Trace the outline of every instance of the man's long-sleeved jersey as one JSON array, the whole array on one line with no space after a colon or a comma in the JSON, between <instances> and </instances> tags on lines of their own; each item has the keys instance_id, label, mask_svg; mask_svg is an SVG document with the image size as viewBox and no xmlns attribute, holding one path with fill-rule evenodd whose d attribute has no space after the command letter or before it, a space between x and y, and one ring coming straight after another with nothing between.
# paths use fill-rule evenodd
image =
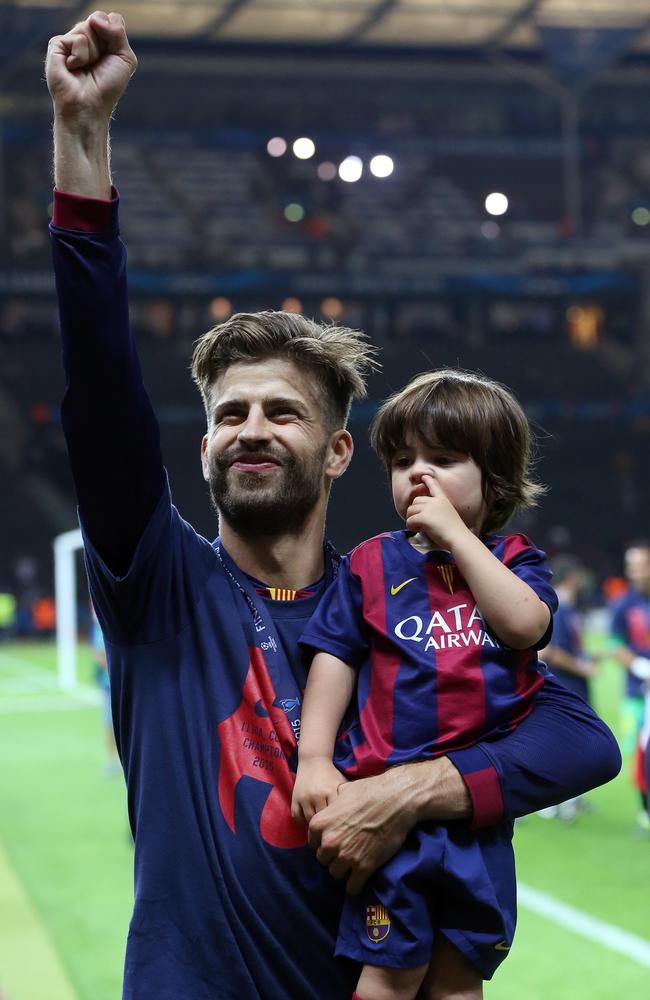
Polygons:
<instances>
[{"instance_id":1,"label":"man's long-sleeved jersey","mask_svg":"<svg viewBox=\"0 0 650 1000\"><path fill-rule=\"evenodd\" d=\"M117 201L103 202L56 193L52 237L67 383L62 415L77 492L92 597L106 640L116 738L126 778L130 820L135 841L135 902L126 951L124 997L128 1000L250 1000L289 997L301 1000L341 1000L350 995L350 972L331 958L342 889L316 861L289 812L301 698L307 670L296 643L325 584L319 580L306 600L273 602L257 595L258 581L246 580L219 545L199 536L172 505L160 451L158 426L143 384L128 318L125 252L117 231ZM485 824L559 801L611 778L621 765L616 745L604 724L583 704L553 683L544 685L533 712L510 737L451 754L471 793L475 824ZM264 627L260 631L233 579L257 601Z\"/></svg>"}]
</instances>

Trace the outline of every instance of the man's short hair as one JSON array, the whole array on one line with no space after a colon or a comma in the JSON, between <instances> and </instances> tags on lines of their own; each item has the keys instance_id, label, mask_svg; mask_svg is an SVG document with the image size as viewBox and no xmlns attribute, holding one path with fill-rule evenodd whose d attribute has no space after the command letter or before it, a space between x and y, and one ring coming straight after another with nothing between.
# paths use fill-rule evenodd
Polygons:
<instances>
[{"instance_id":1,"label":"man's short hair","mask_svg":"<svg viewBox=\"0 0 650 1000\"><path fill-rule=\"evenodd\" d=\"M483 489L488 511L482 531L489 533L501 529L517 510L535 505L546 488L531 480L532 442L528 421L519 403L505 386L479 374L452 369L441 369L420 374L382 404L371 425L371 444L390 472L394 455L404 446L409 435L471 456L482 471Z\"/></svg>"},{"instance_id":2,"label":"man's short hair","mask_svg":"<svg viewBox=\"0 0 650 1000\"><path fill-rule=\"evenodd\" d=\"M214 382L228 367L239 362L255 362L276 358L294 362L297 366L310 371L316 376L315 387L323 402L325 422L330 431L346 426L352 401L366 396L366 376L379 365L375 360L376 349L369 344L365 334L347 327L319 323L302 315L280 311L262 311L255 313L238 313L208 331L196 342L191 366L192 376L201 393L209 424L211 420L211 393Z\"/></svg>"}]
</instances>

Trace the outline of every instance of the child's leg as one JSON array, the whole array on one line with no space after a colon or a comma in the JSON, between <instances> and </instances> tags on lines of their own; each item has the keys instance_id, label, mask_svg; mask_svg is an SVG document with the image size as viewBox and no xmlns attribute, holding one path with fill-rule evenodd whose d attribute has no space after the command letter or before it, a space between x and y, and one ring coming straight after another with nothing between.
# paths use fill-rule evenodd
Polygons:
<instances>
[{"instance_id":1,"label":"child's leg","mask_svg":"<svg viewBox=\"0 0 650 1000\"><path fill-rule=\"evenodd\" d=\"M428 966L424 965L408 969L399 969L364 965L356 990L357 1000L414 1000L427 972Z\"/></svg>"},{"instance_id":2,"label":"child's leg","mask_svg":"<svg viewBox=\"0 0 650 1000\"><path fill-rule=\"evenodd\" d=\"M434 943L432 957L420 996L424 1000L480 1000L483 996L483 982L481 974L473 968L461 952L442 934L438 934Z\"/></svg>"}]
</instances>

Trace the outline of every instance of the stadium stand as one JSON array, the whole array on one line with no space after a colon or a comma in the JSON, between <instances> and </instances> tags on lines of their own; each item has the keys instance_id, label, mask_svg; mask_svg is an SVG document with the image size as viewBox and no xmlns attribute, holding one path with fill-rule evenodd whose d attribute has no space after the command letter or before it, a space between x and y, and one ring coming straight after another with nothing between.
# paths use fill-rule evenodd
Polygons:
<instances>
[{"instance_id":1,"label":"stadium stand","mask_svg":"<svg viewBox=\"0 0 650 1000\"><path fill-rule=\"evenodd\" d=\"M650 493L639 459L650 431L649 360L643 334L650 311L644 290L648 255L650 155L647 139L650 82L644 69L597 81L581 109L579 219L567 218L562 120L557 94L528 76L477 61L412 59L372 54L353 61L343 52L281 54L274 64L258 52L225 52L218 65L205 54L188 59L181 52L174 63L170 52L142 59L142 78L120 107L112 169L123 201L123 231L129 250L132 317L138 331L146 377L162 421L166 452L179 507L208 534L213 528L195 458L202 429L202 412L186 371L193 339L214 322L214 299L226 298L225 309L279 308L290 295L311 315L329 315L323 300L334 296L343 320L364 327L383 349L387 373L373 382L371 404L356 411L357 460L340 492L355 515L338 529L346 546L388 517L385 509L363 510L354 498L363 477L377 474L364 442L366 421L380 396L421 368L444 363L479 369L512 385L541 429L540 475L552 488L534 522L536 540L563 524L578 546L598 538L601 564L613 563L625 537L644 528L642 513ZM51 199L46 102L36 76L18 66L12 86L23 91L22 115L9 114L3 132L3 210L8 238L0 243L0 405L8 430L0 459L12 471L9 504L18 530L5 532L1 560L9 568L28 537L44 552L43 538L75 525L72 492L58 427L58 403L62 390L45 224ZM273 135L314 137L318 153L311 159L269 156L265 145ZM367 167L359 183L320 179L316 167L351 154L361 156ZM391 154L396 170L387 178L371 177L366 164L375 153ZM505 216L491 217L483 204L490 191L506 191L510 206ZM614 488L606 509L596 502L604 469ZM300 208L296 222L286 217L290 205ZM25 503L28 492L48 500Z\"/></svg>"}]
</instances>

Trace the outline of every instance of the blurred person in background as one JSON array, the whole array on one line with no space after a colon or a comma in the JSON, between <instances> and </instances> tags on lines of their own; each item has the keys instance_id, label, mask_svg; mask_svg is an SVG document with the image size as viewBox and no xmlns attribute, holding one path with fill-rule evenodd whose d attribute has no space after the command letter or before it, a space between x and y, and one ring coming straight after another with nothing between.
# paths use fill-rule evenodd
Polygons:
<instances>
[{"instance_id":1,"label":"blurred person in background","mask_svg":"<svg viewBox=\"0 0 650 1000\"><path fill-rule=\"evenodd\" d=\"M592 703L589 680L598 674L597 659L585 653L583 642L583 617L579 608L579 599L585 588L586 570L582 563L574 556L562 555L551 560L550 564L553 575L553 585L558 597L559 604L553 618L552 641L539 652L540 658L546 662L558 680L588 703Z\"/></svg>"},{"instance_id":2,"label":"blurred person in background","mask_svg":"<svg viewBox=\"0 0 650 1000\"><path fill-rule=\"evenodd\" d=\"M123 997L165 1000L279 1000L343 1000L351 994L357 971L331 958L344 889L358 893L369 875L398 850L411 828L422 819L468 819L478 828L540 808L613 778L621 764L613 735L586 705L551 679L517 731L440 759L392 768L387 773L342 785L337 798L306 827L293 821L290 810L306 665L296 642L338 563L338 556L323 539L329 488L351 461L352 442L344 424L352 397L363 395L368 350L359 334L283 313L241 314L200 338L192 367L206 406L209 427L201 445L203 471L219 515L220 537L212 543L198 535L173 506L160 451L158 424L144 387L128 317L125 252L117 227L117 195L110 183L108 122L137 64L120 15L97 12L49 44L45 75L54 105L55 193L52 240L67 382L62 414L78 499L92 597L106 642L116 740L126 779L130 821L135 841L135 899L126 952Z\"/></svg>"},{"instance_id":3,"label":"blurred person in background","mask_svg":"<svg viewBox=\"0 0 650 1000\"><path fill-rule=\"evenodd\" d=\"M15 635L16 627L16 614L17 602L15 596L8 586L4 586L0 585L0 640L7 639Z\"/></svg>"},{"instance_id":4,"label":"blurred person in background","mask_svg":"<svg viewBox=\"0 0 650 1000\"><path fill-rule=\"evenodd\" d=\"M633 775L635 784L647 804L648 800L649 776L647 766L648 754L650 750L650 668L643 682L644 686L644 716L641 726L634 758ZM639 825L645 834L650 830L650 825L641 821Z\"/></svg>"},{"instance_id":5,"label":"blurred person in background","mask_svg":"<svg viewBox=\"0 0 650 1000\"><path fill-rule=\"evenodd\" d=\"M558 680L567 688L591 705L590 679L598 674L597 659L585 654L583 642L583 617L579 608L579 602L586 585L586 569L579 559L569 555L557 555L550 564L553 575L553 585L558 597L559 605L553 617L552 641L539 652L540 659L544 660ZM552 807L539 811L543 818L558 817L566 822L571 822L580 810L586 808L583 796L578 796Z\"/></svg>"},{"instance_id":6,"label":"blurred person in background","mask_svg":"<svg viewBox=\"0 0 650 1000\"><path fill-rule=\"evenodd\" d=\"M42 587L39 576L39 568L37 562L31 554L25 553L17 558L13 568L15 582L14 589L17 603L16 608L16 634L22 638L32 638L35 634L35 626L33 618L32 606L41 593Z\"/></svg>"},{"instance_id":7,"label":"blurred person in background","mask_svg":"<svg viewBox=\"0 0 650 1000\"><path fill-rule=\"evenodd\" d=\"M633 780L639 792L641 808L638 818L639 826L646 831L650 830L647 793L642 779L643 769L640 765L640 736L644 718L645 702L644 682L650 678L650 539L638 539L627 545L624 555L624 571L630 590L612 607L611 635L614 646L613 655L625 669L625 693L622 705L622 750L625 755L634 755Z\"/></svg>"},{"instance_id":8,"label":"blurred person in background","mask_svg":"<svg viewBox=\"0 0 650 1000\"><path fill-rule=\"evenodd\" d=\"M644 762L644 780L645 784L646 792L650 783L650 737L646 742Z\"/></svg>"}]
</instances>

